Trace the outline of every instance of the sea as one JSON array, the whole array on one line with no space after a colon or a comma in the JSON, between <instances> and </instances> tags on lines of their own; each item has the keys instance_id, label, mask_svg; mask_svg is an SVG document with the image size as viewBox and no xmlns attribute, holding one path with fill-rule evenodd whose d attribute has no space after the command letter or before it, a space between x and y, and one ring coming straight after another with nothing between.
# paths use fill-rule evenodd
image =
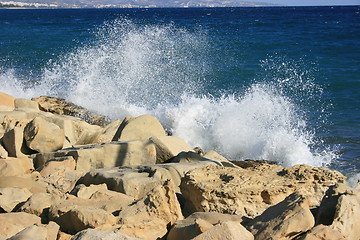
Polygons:
<instances>
[{"instance_id":1,"label":"sea","mask_svg":"<svg viewBox=\"0 0 360 240\"><path fill-rule=\"evenodd\" d=\"M348 176L349 184L354 185L360 177L360 6L323 6L317 7L181 8L117 9L0 9L0 90L19 98L29 98L47 95L62 98L106 116L112 120L121 119L128 115L152 114L160 120L168 132L185 140L193 147L201 147L204 151L215 150L232 161L250 159L274 161L286 167L301 164L326 167L340 171Z\"/></svg>"}]
</instances>

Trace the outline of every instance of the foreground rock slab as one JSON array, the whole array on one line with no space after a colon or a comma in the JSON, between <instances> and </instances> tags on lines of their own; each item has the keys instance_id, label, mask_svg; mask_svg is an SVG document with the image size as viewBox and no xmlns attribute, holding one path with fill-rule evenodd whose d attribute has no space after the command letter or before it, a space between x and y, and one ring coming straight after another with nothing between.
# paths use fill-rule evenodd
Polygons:
<instances>
[{"instance_id":1,"label":"foreground rock slab","mask_svg":"<svg viewBox=\"0 0 360 240\"><path fill-rule=\"evenodd\" d=\"M129 236L120 232L111 232L98 230L92 229L86 229L76 234L72 239L73 240L141 240L141 239Z\"/></svg>"},{"instance_id":2,"label":"foreground rock slab","mask_svg":"<svg viewBox=\"0 0 360 240\"><path fill-rule=\"evenodd\" d=\"M302 165L295 166L291 168L284 168L280 166L265 163L251 168L227 168L219 166L209 166L205 168L192 170L185 175L180 185L181 191L186 200L187 208L189 212L207 212L214 211L224 213L243 215L252 218L260 214L269 207L280 202L293 192L300 190L309 201L311 208L319 206L323 195L330 185L340 182L344 182L345 178L341 173L323 168L318 168Z\"/></svg>"}]
</instances>

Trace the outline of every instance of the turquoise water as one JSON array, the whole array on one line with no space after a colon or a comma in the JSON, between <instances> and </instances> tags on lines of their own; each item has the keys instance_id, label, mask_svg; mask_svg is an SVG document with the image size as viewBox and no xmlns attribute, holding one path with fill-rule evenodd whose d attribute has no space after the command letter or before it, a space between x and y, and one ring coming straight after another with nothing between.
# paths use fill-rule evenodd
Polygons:
<instances>
[{"instance_id":1,"label":"turquoise water","mask_svg":"<svg viewBox=\"0 0 360 240\"><path fill-rule=\"evenodd\" d=\"M276 161L285 166L303 163L318 166L327 166L353 176L360 173L360 6L342 7L291 7L168 9L74 9L52 10L0 10L0 90L19 97L33 97L43 95L62 97L115 119L130 115L148 113L156 115L168 130L181 137L193 146L199 146L206 150L214 149L232 160L249 159L264 159Z\"/></svg>"}]
</instances>

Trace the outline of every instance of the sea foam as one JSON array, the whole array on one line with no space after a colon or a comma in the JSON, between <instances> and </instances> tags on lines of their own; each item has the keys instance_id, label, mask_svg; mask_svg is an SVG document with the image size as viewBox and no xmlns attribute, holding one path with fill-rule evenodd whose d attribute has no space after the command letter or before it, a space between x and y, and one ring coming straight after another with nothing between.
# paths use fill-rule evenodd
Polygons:
<instances>
[{"instance_id":1,"label":"sea foam","mask_svg":"<svg viewBox=\"0 0 360 240\"><path fill-rule=\"evenodd\" d=\"M261 63L266 74L261 79L256 79L245 88L225 93L216 98L217 89L212 89L207 77L212 65L207 61L207 53L211 45L204 31L182 29L171 25L149 25L141 26L124 19L106 23L95 32L93 40L50 62L43 68L40 80L35 82L28 79L19 79L14 70L3 69L0 78L2 84L0 90L16 96L29 98L41 95L49 95L63 98L115 119L120 119L128 115L136 116L142 114L149 113L158 117L167 130L183 138L193 147L198 146L207 151L213 149L232 160L253 159L262 159L275 161L285 166L291 166L297 164L309 164L315 166L328 165L336 156L334 151L327 149L316 136L316 128L308 125L306 106L302 100L310 96L317 98L321 95L321 88L315 87L313 79L306 78L294 65L284 61L265 60ZM281 72L282 76L268 76L274 72Z\"/></svg>"}]
</instances>

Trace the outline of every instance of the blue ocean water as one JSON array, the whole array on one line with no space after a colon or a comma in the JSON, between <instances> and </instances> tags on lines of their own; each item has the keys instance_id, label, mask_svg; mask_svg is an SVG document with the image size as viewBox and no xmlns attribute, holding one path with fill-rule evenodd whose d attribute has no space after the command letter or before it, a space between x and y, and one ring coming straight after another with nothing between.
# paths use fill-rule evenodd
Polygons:
<instances>
[{"instance_id":1,"label":"blue ocean water","mask_svg":"<svg viewBox=\"0 0 360 240\"><path fill-rule=\"evenodd\" d=\"M232 160L249 159L263 159L276 161L285 166L304 163L316 166L325 166L338 170L354 178L360 175L360 6L332 7L274 7L240 8L144 9L82 9L12 10L0 9L0 90L18 97L30 98L45 95L61 97L115 119L130 115L149 113L157 116L168 130L183 138L192 146L199 146L205 150L214 149Z\"/></svg>"}]
</instances>

